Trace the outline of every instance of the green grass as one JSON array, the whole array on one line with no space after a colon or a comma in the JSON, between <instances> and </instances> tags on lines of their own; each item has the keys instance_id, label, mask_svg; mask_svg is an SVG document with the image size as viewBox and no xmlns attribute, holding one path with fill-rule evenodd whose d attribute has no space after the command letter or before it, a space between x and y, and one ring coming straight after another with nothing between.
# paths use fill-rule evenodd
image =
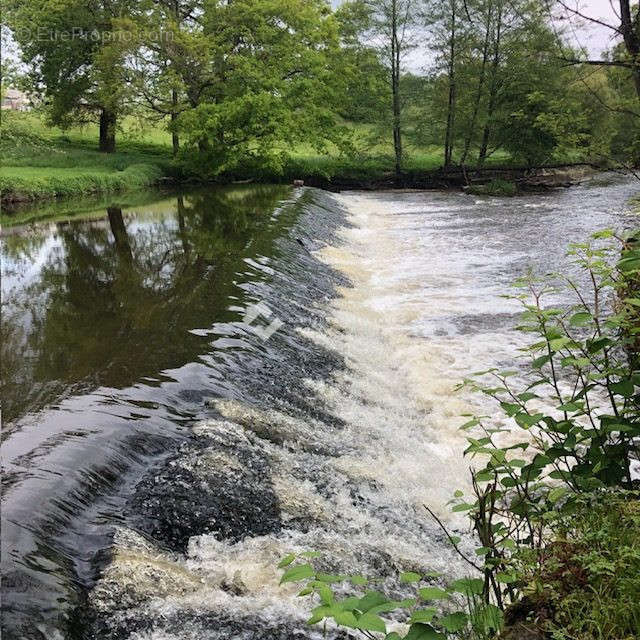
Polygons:
<instances>
[{"instance_id":1,"label":"green grass","mask_svg":"<svg viewBox=\"0 0 640 640\"><path fill-rule=\"evenodd\" d=\"M548 545L527 589L528 594L525 600L529 608L519 605L522 628L544 626L549 636L557 640L633 640L640 626L640 493L621 491L617 493L590 494L580 500L578 509L567 521L564 529L555 541ZM523 621L521 616L524 612L528 614Z\"/></svg>"},{"instance_id":2,"label":"green grass","mask_svg":"<svg viewBox=\"0 0 640 640\"><path fill-rule=\"evenodd\" d=\"M37 113L5 113L2 118L0 149L3 159L0 175L0 187L3 202L38 200L63 196L76 196L94 193L105 193L139 188L154 184L171 170L171 150L161 132L153 130L145 133L134 129L126 122L116 153L106 154L97 151L97 130L95 126L77 128L64 132L54 127L47 127Z\"/></svg>"}]
</instances>

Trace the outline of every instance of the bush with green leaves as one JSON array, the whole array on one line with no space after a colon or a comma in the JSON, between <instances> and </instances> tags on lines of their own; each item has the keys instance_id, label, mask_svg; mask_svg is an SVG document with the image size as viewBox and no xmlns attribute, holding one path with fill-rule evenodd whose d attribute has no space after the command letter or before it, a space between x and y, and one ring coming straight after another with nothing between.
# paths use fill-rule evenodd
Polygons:
<instances>
[{"instance_id":1,"label":"bush with green leaves","mask_svg":"<svg viewBox=\"0 0 640 640\"><path fill-rule=\"evenodd\" d=\"M531 620L536 620L554 640L631 640L640 634L640 501L640 492L606 490L581 495L554 525L554 539L545 548L540 558L530 563L530 569L524 576L526 583L521 600L518 604L518 615L525 625Z\"/></svg>"},{"instance_id":2,"label":"bush with green leaves","mask_svg":"<svg viewBox=\"0 0 640 640\"><path fill-rule=\"evenodd\" d=\"M376 582L362 576L332 575L320 572L311 564L318 552L307 552L298 555L291 553L284 557L278 566L285 570L280 583L300 582L305 587L298 593L300 597L309 596L317 598L318 604L312 609L309 624L323 623L326 632L327 622L332 621L335 625L359 631L367 638L383 637L387 640L444 640L448 638L488 638L501 627L502 611L493 604L484 602L482 595L484 590L483 580L476 578L465 578L454 581L444 589L433 582L441 575L434 573L423 575L413 572L399 573L398 582L412 593L402 600L393 600L370 586ZM387 628L393 624L407 627L402 633Z\"/></svg>"},{"instance_id":3,"label":"bush with green leaves","mask_svg":"<svg viewBox=\"0 0 640 640\"><path fill-rule=\"evenodd\" d=\"M338 625L359 629L370 639L378 632L390 640L402 637L396 632L388 633L381 615L394 611L405 611L409 640L455 637L466 638L491 637L500 629L503 611L513 609L541 573L550 549L558 549L556 541L589 496L619 490L632 490L639 482L633 476L633 466L640 463L640 313L640 243L631 235L620 236L609 230L595 234L589 242L572 245L569 254L575 268L562 275L524 278L517 283L515 293L508 296L523 306L522 320L518 330L534 337L530 345L522 349L523 364L514 371L487 370L473 375L460 386L486 395L498 405L502 426L492 416L470 416L461 429L467 433L467 456L484 462L471 470L471 495L459 490L454 494L451 511L466 514L472 531L479 544L472 558L460 549L459 542L430 508L425 508L446 533L455 550L473 570L473 576L443 589L435 586L418 587L416 597L394 602L375 590L339 599L330 584L345 580L354 585L365 584L344 576L322 576L309 563L292 565L283 576L283 582L304 580L307 584L301 595L316 595L320 600L309 622L314 623L332 619ZM453 609L432 606L433 600L459 605ZM406 573L400 579L409 582L425 577ZM290 554L280 565L286 567L296 559Z\"/></svg>"}]
</instances>

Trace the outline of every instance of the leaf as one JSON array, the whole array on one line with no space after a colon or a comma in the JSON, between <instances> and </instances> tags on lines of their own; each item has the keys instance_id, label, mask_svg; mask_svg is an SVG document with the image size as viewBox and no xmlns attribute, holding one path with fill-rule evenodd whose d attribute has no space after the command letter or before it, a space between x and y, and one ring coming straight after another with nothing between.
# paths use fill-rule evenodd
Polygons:
<instances>
[{"instance_id":1,"label":"leaf","mask_svg":"<svg viewBox=\"0 0 640 640\"><path fill-rule=\"evenodd\" d=\"M340 601L339 605L342 609L346 611L352 611L358 609L358 607L360 602L360 598L352 596Z\"/></svg>"},{"instance_id":2,"label":"leaf","mask_svg":"<svg viewBox=\"0 0 640 640\"><path fill-rule=\"evenodd\" d=\"M430 600L447 599L451 596L446 591L440 588L436 587L427 587L419 589L419 593L421 597L425 600Z\"/></svg>"},{"instance_id":3,"label":"leaf","mask_svg":"<svg viewBox=\"0 0 640 640\"><path fill-rule=\"evenodd\" d=\"M625 379L618 382L610 385L613 392L626 398L631 398L634 394L634 390L635 386L632 380Z\"/></svg>"},{"instance_id":4,"label":"leaf","mask_svg":"<svg viewBox=\"0 0 640 640\"><path fill-rule=\"evenodd\" d=\"M370 613L383 613L393 611L397 609L404 608L408 608L413 606L417 603L415 599L406 599L401 601L391 601L374 607L369 610Z\"/></svg>"},{"instance_id":5,"label":"leaf","mask_svg":"<svg viewBox=\"0 0 640 640\"><path fill-rule=\"evenodd\" d=\"M415 611L410 618L409 622L430 622L437 613L437 609L433 608L428 608Z\"/></svg>"},{"instance_id":6,"label":"leaf","mask_svg":"<svg viewBox=\"0 0 640 640\"><path fill-rule=\"evenodd\" d=\"M332 608L329 606L324 605L314 608L312 611L312 616L307 620L307 624L312 625L322 620L326 617L331 614Z\"/></svg>"},{"instance_id":7,"label":"leaf","mask_svg":"<svg viewBox=\"0 0 640 640\"><path fill-rule=\"evenodd\" d=\"M467 430L479 424L480 424L480 420L476 418L473 418L465 423L461 426L458 428L461 430Z\"/></svg>"},{"instance_id":8,"label":"leaf","mask_svg":"<svg viewBox=\"0 0 640 640\"><path fill-rule=\"evenodd\" d=\"M358 621L356 617L352 611L343 610L341 611L337 611L333 617L336 623L340 625L345 626L352 628L357 628Z\"/></svg>"},{"instance_id":9,"label":"leaf","mask_svg":"<svg viewBox=\"0 0 640 640\"><path fill-rule=\"evenodd\" d=\"M322 554L321 553L316 551L307 551L300 553L300 556L308 558L314 558L318 557Z\"/></svg>"},{"instance_id":10,"label":"leaf","mask_svg":"<svg viewBox=\"0 0 640 640\"><path fill-rule=\"evenodd\" d=\"M378 615L368 612L362 615L358 618L354 628L365 630L381 632L386 634L386 626L384 621Z\"/></svg>"},{"instance_id":11,"label":"leaf","mask_svg":"<svg viewBox=\"0 0 640 640\"><path fill-rule=\"evenodd\" d=\"M554 352L558 351L564 348L573 342L571 338L564 336L565 337L556 338L549 341L549 348Z\"/></svg>"},{"instance_id":12,"label":"leaf","mask_svg":"<svg viewBox=\"0 0 640 640\"><path fill-rule=\"evenodd\" d=\"M442 634L437 632L430 624L418 623L413 623L410 627L409 631L404 640L445 640L445 636Z\"/></svg>"},{"instance_id":13,"label":"leaf","mask_svg":"<svg viewBox=\"0 0 640 640\"><path fill-rule=\"evenodd\" d=\"M548 355L546 355L537 358L533 360L531 364L532 368L536 369L540 369L544 364L548 363L550 359Z\"/></svg>"},{"instance_id":14,"label":"leaf","mask_svg":"<svg viewBox=\"0 0 640 640\"><path fill-rule=\"evenodd\" d=\"M297 597L302 597L310 594L314 592L314 590L310 587L306 587L297 594Z\"/></svg>"},{"instance_id":15,"label":"leaf","mask_svg":"<svg viewBox=\"0 0 640 640\"><path fill-rule=\"evenodd\" d=\"M321 582L316 582L314 585L314 589L319 596L322 603L326 605L330 605L334 603L334 597L333 593L331 589L328 585Z\"/></svg>"},{"instance_id":16,"label":"leaf","mask_svg":"<svg viewBox=\"0 0 640 640\"><path fill-rule=\"evenodd\" d=\"M470 510L474 508L475 506L474 504L466 503L461 503L456 505L452 508L452 512L461 512Z\"/></svg>"},{"instance_id":17,"label":"leaf","mask_svg":"<svg viewBox=\"0 0 640 640\"><path fill-rule=\"evenodd\" d=\"M459 631L465 627L468 620L468 616L463 612L456 612L443 617L439 621L439 622L445 630L451 633Z\"/></svg>"},{"instance_id":18,"label":"leaf","mask_svg":"<svg viewBox=\"0 0 640 640\"><path fill-rule=\"evenodd\" d=\"M356 575L348 578L348 579L352 584L357 585L363 585L367 584L368 580L364 576L360 575Z\"/></svg>"},{"instance_id":19,"label":"leaf","mask_svg":"<svg viewBox=\"0 0 640 640\"><path fill-rule=\"evenodd\" d=\"M401 636L396 632L391 632L385 636L385 640L401 640Z\"/></svg>"},{"instance_id":20,"label":"leaf","mask_svg":"<svg viewBox=\"0 0 640 640\"><path fill-rule=\"evenodd\" d=\"M484 584L483 580L475 578L466 578L454 581L449 587L450 590L465 595L481 595L484 590ZM486 548L486 552L490 551Z\"/></svg>"},{"instance_id":21,"label":"leaf","mask_svg":"<svg viewBox=\"0 0 640 640\"><path fill-rule=\"evenodd\" d=\"M496 574L496 581L507 584L512 583L517 581L517 577L515 573L500 572Z\"/></svg>"},{"instance_id":22,"label":"leaf","mask_svg":"<svg viewBox=\"0 0 640 640\"><path fill-rule=\"evenodd\" d=\"M525 413L521 413L517 415L516 414L515 419L519 426L524 428L528 428L536 424L541 421L544 416L540 413L535 414L531 415Z\"/></svg>"},{"instance_id":23,"label":"leaf","mask_svg":"<svg viewBox=\"0 0 640 640\"><path fill-rule=\"evenodd\" d=\"M580 327L590 324L593 320L591 313L584 311L586 312L577 312L570 318L569 323L571 326Z\"/></svg>"},{"instance_id":24,"label":"leaf","mask_svg":"<svg viewBox=\"0 0 640 640\"><path fill-rule=\"evenodd\" d=\"M294 582L315 576L315 570L310 564L303 564L301 565L296 565L285 572L280 580L280 584L288 582Z\"/></svg>"},{"instance_id":25,"label":"leaf","mask_svg":"<svg viewBox=\"0 0 640 640\"><path fill-rule=\"evenodd\" d=\"M413 583L421 581L421 576L414 572L406 572L400 574L400 582L405 583Z\"/></svg>"},{"instance_id":26,"label":"leaf","mask_svg":"<svg viewBox=\"0 0 640 640\"><path fill-rule=\"evenodd\" d=\"M557 487L549 492L548 498L551 503L555 503L567 493L568 489L564 487Z\"/></svg>"},{"instance_id":27,"label":"leaf","mask_svg":"<svg viewBox=\"0 0 640 640\"><path fill-rule=\"evenodd\" d=\"M277 566L279 567L277 568L283 568L287 566L292 563L295 559L296 555L292 553L289 553L281 560Z\"/></svg>"},{"instance_id":28,"label":"leaf","mask_svg":"<svg viewBox=\"0 0 640 640\"><path fill-rule=\"evenodd\" d=\"M368 591L360 600L357 608L364 613L375 607L386 603L390 601L381 594L375 591Z\"/></svg>"}]
</instances>

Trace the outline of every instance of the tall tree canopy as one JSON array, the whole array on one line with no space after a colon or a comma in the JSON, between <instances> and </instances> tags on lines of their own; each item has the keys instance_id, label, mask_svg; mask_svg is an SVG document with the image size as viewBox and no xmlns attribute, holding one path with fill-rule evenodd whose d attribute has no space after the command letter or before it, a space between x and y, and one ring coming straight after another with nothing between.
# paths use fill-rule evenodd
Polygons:
<instances>
[{"instance_id":1,"label":"tall tree canopy","mask_svg":"<svg viewBox=\"0 0 640 640\"><path fill-rule=\"evenodd\" d=\"M117 119L124 109L127 88L123 80L123 66L113 47L114 33L113 20L122 15L134 16L138 10L136 0L29 0L6 0L4 7L4 19L12 29L15 39L21 47L23 58L29 65L32 89L42 95L49 108L49 114L53 123L65 126L72 122L100 120L100 150L110 152L115 150L115 134Z\"/></svg>"}]
</instances>

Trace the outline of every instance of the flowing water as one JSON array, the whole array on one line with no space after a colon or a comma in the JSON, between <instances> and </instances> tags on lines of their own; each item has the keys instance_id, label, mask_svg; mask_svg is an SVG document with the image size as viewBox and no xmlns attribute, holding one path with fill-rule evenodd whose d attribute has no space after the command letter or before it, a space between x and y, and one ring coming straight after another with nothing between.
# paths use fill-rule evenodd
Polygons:
<instances>
[{"instance_id":1,"label":"flowing water","mask_svg":"<svg viewBox=\"0 0 640 640\"><path fill-rule=\"evenodd\" d=\"M402 570L465 572L422 506L428 504L455 530L461 523L448 517L445 503L455 489L466 485L467 463L461 456L460 415L477 407L478 400L452 390L467 372L512 363L523 338L513 330L518 309L501 295L529 266L539 271L567 269L566 246L600 228L633 224L625 205L638 189L633 180L611 179L561 191L512 199L480 198L455 192L326 193L277 187L247 187L201 191L154 202L82 212L54 223L4 227L2 248L3 490L3 631L7 638L92 638L144 640L302 639L321 636L304 626L305 613L292 588L278 588L277 560L288 551L316 549L326 571L362 573L385 580Z\"/></svg>"}]
</instances>

